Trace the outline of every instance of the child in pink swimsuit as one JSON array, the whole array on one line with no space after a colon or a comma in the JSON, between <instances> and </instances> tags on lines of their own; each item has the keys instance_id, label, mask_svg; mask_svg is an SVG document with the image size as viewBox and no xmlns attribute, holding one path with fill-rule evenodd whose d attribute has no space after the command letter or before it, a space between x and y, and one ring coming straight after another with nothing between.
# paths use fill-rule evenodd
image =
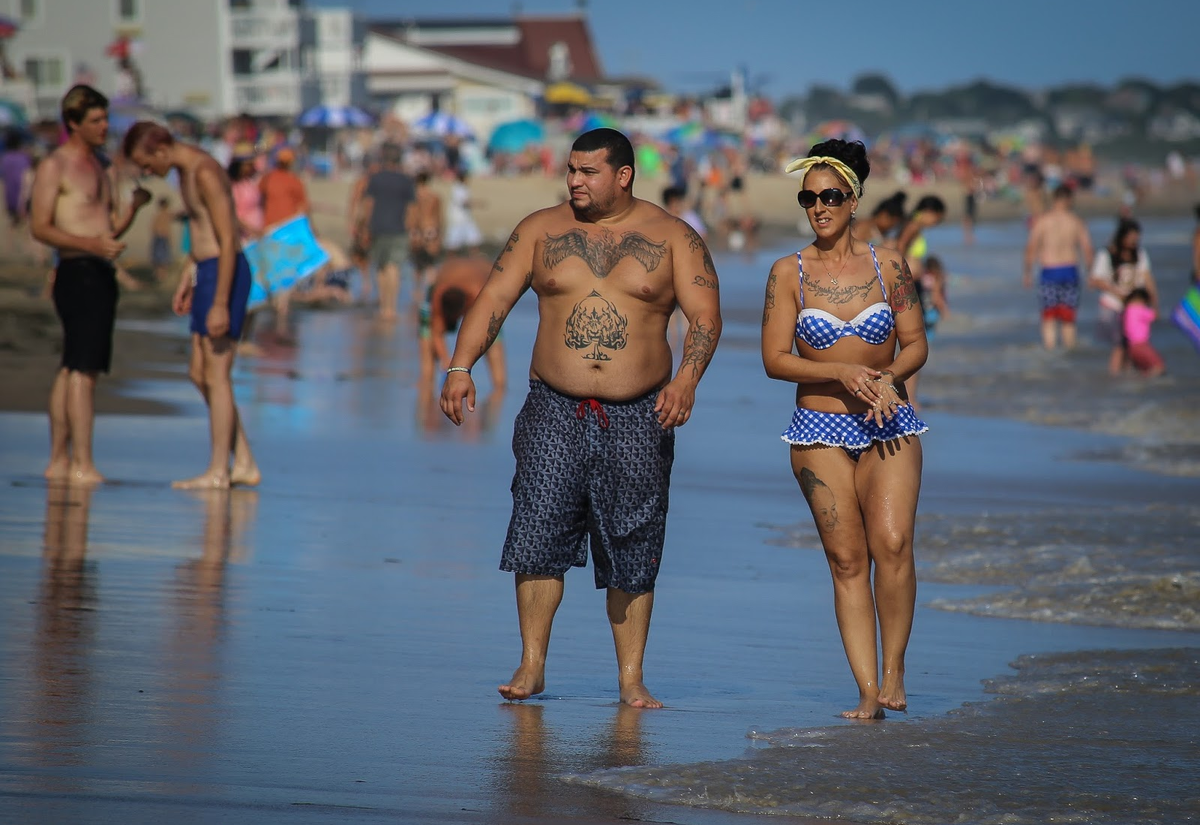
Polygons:
<instances>
[{"instance_id":1,"label":"child in pink swimsuit","mask_svg":"<svg viewBox=\"0 0 1200 825\"><path fill-rule=\"evenodd\" d=\"M1129 357L1134 366L1141 372L1153 377L1162 374L1165 370L1165 363L1150 342L1151 326L1156 317L1156 312L1150 304L1150 296L1147 290L1139 288L1133 290L1126 299L1122 319L1122 324Z\"/></svg>"}]
</instances>

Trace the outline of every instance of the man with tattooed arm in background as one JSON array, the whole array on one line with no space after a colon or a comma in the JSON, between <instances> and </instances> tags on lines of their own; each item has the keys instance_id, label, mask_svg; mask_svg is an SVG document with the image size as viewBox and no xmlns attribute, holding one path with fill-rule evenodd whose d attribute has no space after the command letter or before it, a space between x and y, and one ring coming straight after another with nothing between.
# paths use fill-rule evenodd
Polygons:
<instances>
[{"instance_id":1,"label":"man with tattooed arm in background","mask_svg":"<svg viewBox=\"0 0 1200 825\"><path fill-rule=\"evenodd\" d=\"M498 690L508 700L521 700L541 693L552 623L562 597L566 570L587 564L589 536L597 588L605 588L618 665L620 701L637 708L663 707L644 686L642 668L665 529L675 429L690 419L697 385L713 355L721 330L718 282L711 256L696 230L657 206L633 196L634 156L630 141L617 130L597 128L574 142L567 165L568 202L532 214L519 223L494 265L488 281L464 319L442 390L441 410L458 426L476 402L470 368L488 349L517 300L531 287L538 299L539 321L530 368L530 393L515 422L513 508L500 569L514 573L523 658L511 679ZM680 365L674 376L666 326L677 303L689 321Z\"/></svg>"}]
</instances>

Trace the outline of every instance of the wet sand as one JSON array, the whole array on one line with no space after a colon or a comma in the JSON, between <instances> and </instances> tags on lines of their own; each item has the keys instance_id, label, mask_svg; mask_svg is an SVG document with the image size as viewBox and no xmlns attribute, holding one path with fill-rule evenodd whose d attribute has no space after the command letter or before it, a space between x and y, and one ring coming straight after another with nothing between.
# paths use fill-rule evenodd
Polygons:
<instances>
[{"instance_id":1,"label":"wet sand","mask_svg":"<svg viewBox=\"0 0 1200 825\"><path fill-rule=\"evenodd\" d=\"M780 532L808 521L778 436L790 414L790 389L761 375L754 308L771 255L717 258L730 317L725 341L701 389L696 416L680 433L665 557L647 661L647 683L669 707L654 713L617 705L612 642L590 571L573 571L556 625L545 697L521 705L501 702L494 688L512 672L518 651L511 578L495 570L509 509L511 422L525 395L521 382L487 397L470 426L455 432L416 385L416 340L411 320L385 329L360 310L298 312L297 348L279 347L237 367L237 395L266 480L260 490L190 495L166 486L203 464L208 446L204 413L178 362L121 385L131 402L167 405L172 415L104 415L97 421L97 462L114 482L89 493L44 485L45 422L37 412L0 415L0 821L81 823L144 822L456 823L649 821L725 825L757 817L658 804L561 779L602 769L733 759L762 746L748 732L848 725L834 717L854 699L833 616L828 570L813 542L779 543ZM955 411L930 404L922 513L1049 511L1116 501L1134 507L1193 499L1194 483L1096 456L1123 442L1113 437ZM980 681L1001 674L1021 653L1200 645L1200 634L1086 626L992 619L932 609L929 601L978 594L975 586L923 584L908 667L909 713L885 725L920 723L986 697ZM524 301L506 324L510 375L520 376L527 362L536 310ZM141 322L175 352L183 321Z\"/></svg>"}]
</instances>

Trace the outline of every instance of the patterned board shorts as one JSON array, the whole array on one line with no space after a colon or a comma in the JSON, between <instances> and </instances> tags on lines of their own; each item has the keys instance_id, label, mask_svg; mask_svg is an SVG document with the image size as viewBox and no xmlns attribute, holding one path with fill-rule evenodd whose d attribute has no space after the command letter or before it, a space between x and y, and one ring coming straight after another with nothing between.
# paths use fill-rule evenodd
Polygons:
<instances>
[{"instance_id":1,"label":"patterned board shorts","mask_svg":"<svg viewBox=\"0 0 1200 825\"><path fill-rule=\"evenodd\" d=\"M499 569L529 575L562 576L570 567L587 565L589 536L596 587L637 593L653 591L664 544L670 475L674 457L674 430L661 428L654 411L657 392L626 402L601 402L562 395L541 382L530 381L530 392L515 422L513 444L517 466L512 485L513 511Z\"/></svg>"},{"instance_id":2,"label":"patterned board shorts","mask_svg":"<svg viewBox=\"0 0 1200 825\"><path fill-rule=\"evenodd\" d=\"M1073 266L1043 268L1039 284L1039 296L1042 319L1055 319L1068 323L1074 323L1080 298L1080 289L1077 268Z\"/></svg>"},{"instance_id":3,"label":"patterned board shorts","mask_svg":"<svg viewBox=\"0 0 1200 825\"><path fill-rule=\"evenodd\" d=\"M867 421L863 413L848 414L820 412L798 407L794 412L790 426L782 433L781 439L793 445L804 446L822 445L840 447L852 458L856 460L876 442L887 442L928 432L928 425L916 416L910 404L905 404L897 408L891 420L884 418L884 426L879 428L874 421Z\"/></svg>"}]
</instances>

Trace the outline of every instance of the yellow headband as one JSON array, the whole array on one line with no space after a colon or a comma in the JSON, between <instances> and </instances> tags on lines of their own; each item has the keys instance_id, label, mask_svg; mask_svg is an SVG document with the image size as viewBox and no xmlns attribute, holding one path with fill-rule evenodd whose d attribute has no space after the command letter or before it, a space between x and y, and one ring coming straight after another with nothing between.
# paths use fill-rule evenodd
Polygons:
<instances>
[{"instance_id":1,"label":"yellow headband","mask_svg":"<svg viewBox=\"0 0 1200 825\"><path fill-rule=\"evenodd\" d=\"M832 168L844 178L852 188L856 196L862 197L862 186L857 175L842 161L836 158L828 156L814 156L794 160L786 166L785 172L789 174L796 171L801 171L807 174L808 170L817 165L826 165Z\"/></svg>"}]
</instances>

